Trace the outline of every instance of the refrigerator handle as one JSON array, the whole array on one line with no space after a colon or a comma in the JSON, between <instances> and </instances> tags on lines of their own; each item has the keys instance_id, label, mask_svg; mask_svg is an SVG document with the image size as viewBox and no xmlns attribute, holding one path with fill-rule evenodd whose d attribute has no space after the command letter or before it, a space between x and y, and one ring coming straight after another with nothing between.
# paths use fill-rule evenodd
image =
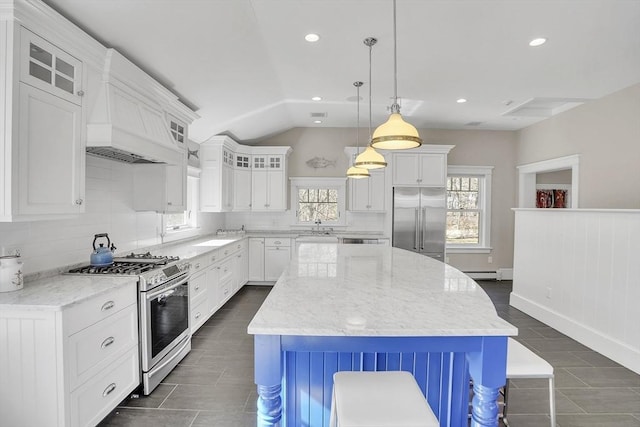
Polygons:
<instances>
[{"instance_id":1,"label":"refrigerator handle","mask_svg":"<svg viewBox=\"0 0 640 427\"><path fill-rule=\"evenodd\" d=\"M415 208L415 219L414 240L414 250L418 250L419 234L420 225L419 218L419 208Z\"/></svg>"},{"instance_id":2,"label":"refrigerator handle","mask_svg":"<svg viewBox=\"0 0 640 427\"><path fill-rule=\"evenodd\" d=\"M421 210L420 221L420 226L419 224L420 230L420 251L424 251L424 229L426 226L426 208L422 208Z\"/></svg>"}]
</instances>

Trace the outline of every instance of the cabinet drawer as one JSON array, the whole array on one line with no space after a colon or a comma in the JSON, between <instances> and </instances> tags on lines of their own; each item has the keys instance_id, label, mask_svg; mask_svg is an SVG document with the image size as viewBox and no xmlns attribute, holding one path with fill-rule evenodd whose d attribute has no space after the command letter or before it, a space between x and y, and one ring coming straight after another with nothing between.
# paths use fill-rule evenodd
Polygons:
<instances>
[{"instance_id":1,"label":"cabinet drawer","mask_svg":"<svg viewBox=\"0 0 640 427\"><path fill-rule=\"evenodd\" d=\"M96 425L132 391L137 387L140 381L138 354L138 347L136 346L100 373L71 393L70 402L71 414L70 426L83 426Z\"/></svg>"},{"instance_id":2,"label":"cabinet drawer","mask_svg":"<svg viewBox=\"0 0 640 427\"><path fill-rule=\"evenodd\" d=\"M290 247L290 243L291 239L289 238L265 238L265 246L277 246Z\"/></svg>"},{"instance_id":3,"label":"cabinet drawer","mask_svg":"<svg viewBox=\"0 0 640 427\"><path fill-rule=\"evenodd\" d=\"M231 258L219 264L219 282L223 282L232 278L234 270L233 269L233 262L234 260L235 259Z\"/></svg>"},{"instance_id":4,"label":"cabinet drawer","mask_svg":"<svg viewBox=\"0 0 640 427\"><path fill-rule=\"evenodd\" d=\"M207 321L209 312L206 295L203 295L203 298L200 298L194 305L191 310L191 333L194 333Z\"/></svg>"},{"instance_id":5,"label":"cabinet drawer","mask_svg":"<svg viewBox=\"0 0 640 427\"><path fill-rule=\"evenodd\" d=\"M125 308L131 305L137 305L137 283L132 283L122 287L114 291L83 302L63 311L63 315L65 327L65 335L69 336L99 321L104 319Z\"/></svg>"},{"instance_id":6,"label":"cabinet drawer","mask_svg":"<svg viewBox=\"0 0 640 427\"><path fill-rule=\"evenodd\" d=\"M70 390L73 390L89 378L102 370L126 351L138 343L138 312L135 304L69 337L67 342L69 362L69 380Z\"/></svg>"},{"instance_id":7,"label":"cabinet drawer","mask_svg":"<svg viewBox=\"0 0 640 427\"><path fill-rule=\"evenodd\" d=\"M207 287L206 278L206 271L199 271L201 272L192 275L189 280L189 293L190 299L192 303L200 296L206 294Z\"/></svg>"},{"instance_id":8,"label":"cabinet drawer","mask_svg":"<svg viewBox=\"0 0 640 427\"><path fill-rule=\"evenodd\" d=\"M233 282L232 277L228 279L223 281L221 280L218 285L218 299L220 302L220 308L233 294Z\"/></svg>"},{"instance_id":9,"label":"cabinet drawer","mask_svg":"<svg viewBox=\"0 0 640 427\"><path fill-rule=\"evenodd\" d=\"M221 259L220 251L218 250L214 250L205 255L206 259L206 265L210 265L216 262Z\"/></svg>"},{"instance_id":10,"label":"cabinet drawer","mask_svg":"<svg viewBox=\"0 0 640 427\"><path fill-rule=\"evenodd\" d=\"M191 261L190 274L194 275L206 268L210 264L208 259L208 255L203 255L205 256L200 256L196 258Z\"/></svg>"}]
</instances>

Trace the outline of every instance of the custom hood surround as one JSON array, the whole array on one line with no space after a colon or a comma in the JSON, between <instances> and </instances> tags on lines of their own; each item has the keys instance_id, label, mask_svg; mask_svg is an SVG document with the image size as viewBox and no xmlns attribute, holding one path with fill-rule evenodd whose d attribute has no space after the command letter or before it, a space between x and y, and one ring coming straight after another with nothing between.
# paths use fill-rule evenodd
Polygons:
<instances>
[{"instance_id":1,"label":"custom hood surround","mask_svg":"<svg viewBox=\"0 0 640 427\"><path fill-rule=\"evenodd\" d=\"M114 49L107 50L100 88L88 118L86 150L88 154L128 163L164 163L174 165L180 164L184 158L184 152L176 144L170 133L166 113L162 106L174 103L178 100L163 87Z\"/></svg>"}]
</instances>

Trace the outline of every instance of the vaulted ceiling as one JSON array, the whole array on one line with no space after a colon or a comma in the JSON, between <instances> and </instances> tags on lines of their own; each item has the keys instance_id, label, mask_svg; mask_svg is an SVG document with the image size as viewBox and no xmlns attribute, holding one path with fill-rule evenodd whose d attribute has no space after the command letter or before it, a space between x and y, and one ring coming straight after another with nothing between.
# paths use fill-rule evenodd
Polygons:
<instances>
[{"instance_id":1,"label":"vaulted ceiling","mask_svg":"<svg viewBox=\"0 0 640 427\"><path fill-rule=\"evenodd\" d=\"M244 142L258 140L295 127L352 127L356 125L355 80L363 81L360 126L368 126L369 50L362 42L367 36L379 39L372 52L372 118L374 127L386 120L393 90L393 0L46 0L47 3L107 46L115 48L170 89L201 116L190 128L191 139L199 143L216 134L227 133ZM398 90L405 119L419 128L517 130L589 99L595 99L640 82L640 0L397 0L397 58ZM530 39L545 36L549 41L540 47L528 47ZM305 42L305 34L316 33L321 39L314 43ZM314 96L322 97L322 101L311 101ZM455 102L464 97L467 103Z\"/></svg>"}]
</instances>

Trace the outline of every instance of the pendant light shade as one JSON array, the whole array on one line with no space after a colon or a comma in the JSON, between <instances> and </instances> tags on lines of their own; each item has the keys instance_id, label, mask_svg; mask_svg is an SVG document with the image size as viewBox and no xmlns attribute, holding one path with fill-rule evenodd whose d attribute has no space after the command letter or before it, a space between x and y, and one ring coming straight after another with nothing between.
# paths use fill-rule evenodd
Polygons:
<instances>
[{"instance_id":1,"label":"pendant light shade","mask_svg":"<svg viewBox=\"0 0 640 427\"><path fill-rule=\"evenodd\" d=\"M354 164L355 166L367 169L375 169L387 167L387 163L384 157L379 153L370 145L368 145L364 152L357 156ZM377 43L377 39L371 37L364 39L364 44L369 47L369 133L371 138L371 106L372 102L371 97L371 62L372 46Z\"/></svg>"},{"instance_id":2,"label":"pendant light shade","mask_svg":"<svg viewBox=\"0 0 640 427\"><path fill-rule=\"evenodd\" d=\"M416 148L422 145L422 140L419 136L417 129L412 125L404 121L400 113L398 107L398 112L391 114L388 120L377 128L373 134L371 145L375 148L389 150L398 150Z\"/></svg>"},{"instance_id":3,"label":"pendant light shade","mask_svg":"<svg viewBox=\"0 0 640 427\"><path fill-rule=\"evenodd\" d=\"M367 178L370 177L369 171L367 169L354 166L351 166L347 171L347 177L355 179Z\"/></svg>"},{"instance_id":4,"label":"pendant light shade","mask_svg":"<svg viewBox=\"0 0 640 427\"><path fill-rule=\"evenodd\" d=\"M393 23L394 45L394 101L391 107L391 114L388 121L378 127L372 136L371 144L374 148L389 150L398 150L414 148L418 147L422 145L422 141L415 127L404 121L400 113L400 107L398 103L397 88L397 48L396 25L396 0L393 0Z\"/></svg>"},{"instance_id":5,"label":"pendant light shade","mask_svg":"<svg viewBox=\"0 0 640 427\"><path fill-rule=\"evenodd\" d=\"M382 155L376 151L373 147L368 146L356 159L354 164L358 167L369 169L374 169L386 167L387 163Z\"/></svg>"},{"instance_id":6,"label":"pendant light shade","mask_svg":"<svg viewBox=\"0 0 640 427\"><path fill-rule=\"evenodd\" d=\"M364 168L358 167L354 164L350 167L349 167L346 174L348 178L358 179L370 177L369 171ZM357 90L357 115L356 138L357 143L356 156L359 152L359 103L360 99L359 92L360 87L363 85L363 82L357 81L353 83Z\"/></svg>"}]
</instances>

